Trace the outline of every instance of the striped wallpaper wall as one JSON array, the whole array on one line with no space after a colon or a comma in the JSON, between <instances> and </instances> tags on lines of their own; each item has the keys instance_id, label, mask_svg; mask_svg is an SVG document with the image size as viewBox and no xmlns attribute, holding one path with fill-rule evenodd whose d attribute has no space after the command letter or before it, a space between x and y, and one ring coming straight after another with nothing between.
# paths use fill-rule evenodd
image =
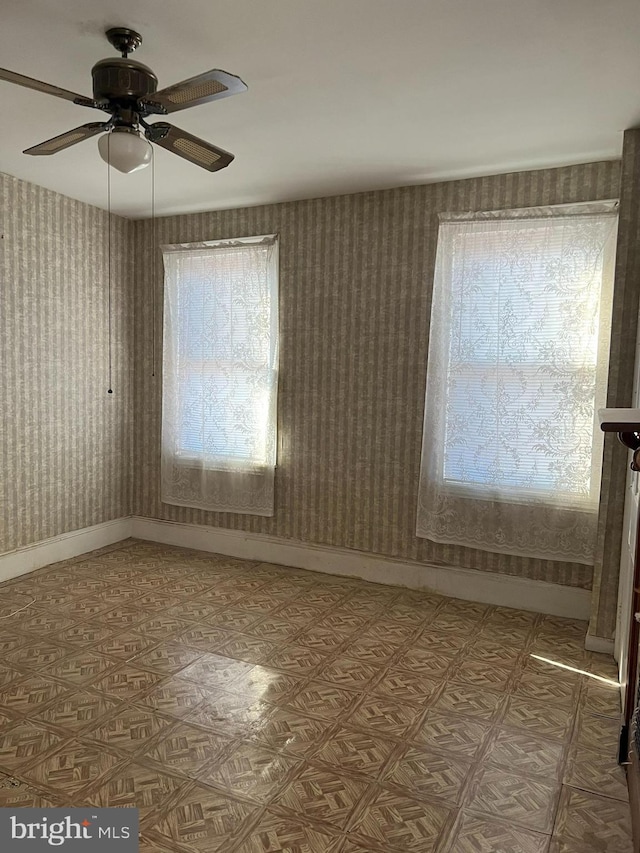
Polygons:
<instances>
[{"instance_id":1,"label":"striped wallpaper wall","mask_svg":"<svg viewBox=\"0 0 640 853\"><path fill-rule=\"evenodd\" d=\"M107 345L108 219L104 211L0 173L0 483L0 554L65 532L124 516L130 513L131 442L133 413L132 382L132 303L129 282L133 252L131 223L115 216L112 223L113 319L113 395L107 395Z\"/></svg>"},{"instance_id":2,"label":"striped wallpaper wall","mask_svg":"<svg viewBox=\"0 0 640 853\"><path fill-rule=\"evenodd\" d=\"M620 168L616 161L591 164L235 210L169 217L156 221L158 245L277 232L280 236L281 377L279 400L280 451L276 481L276 511L273 519L214 513L163 505L159 498L162 266L157 254L154 276L152 223L145 221L135 223L135 350L134 513L149 517L217 526L366 551L417 562L435 562L589 588L593 580L590 567L509 556L432 543L414 536L428 337L431 281L435 255L438 212L508 208L618 197ZM153 301L156 305L156 371L152 377Z\"/></svg>"}]
</instances>

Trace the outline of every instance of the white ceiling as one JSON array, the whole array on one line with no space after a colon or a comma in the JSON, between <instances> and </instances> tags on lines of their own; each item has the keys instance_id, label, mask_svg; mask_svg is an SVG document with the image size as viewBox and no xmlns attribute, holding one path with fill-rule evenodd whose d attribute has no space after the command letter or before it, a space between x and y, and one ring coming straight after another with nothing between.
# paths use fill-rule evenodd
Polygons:
<instances>
[{"instance_id":1,"label":"white ceiling","mask_svg":"<svg viewBox=\"0 0 640 853\"><path fill-rule=\"evenodd\" d=\"M142 32L144 43L133 57L154 68L162 87L215 67L240 75L250 86L247 93L174 114L169 120L237 155L228 169L212 174L156 147L156 210L162 214L234 207L619 157L623 130L640 122L640 2L634 0L228 0L1 0L0 65L90 96L90 67L100 58L117 55L102 35L108 26L129 26ZM0 170L105 208L106 204L106 169L93 138L51 157L27 157L21 150L80 124L102 119L105 114L0 81ZM113 176L113 210L135 217L150 215L150 169L131 176Z\"/></svg>"}]
</instances>

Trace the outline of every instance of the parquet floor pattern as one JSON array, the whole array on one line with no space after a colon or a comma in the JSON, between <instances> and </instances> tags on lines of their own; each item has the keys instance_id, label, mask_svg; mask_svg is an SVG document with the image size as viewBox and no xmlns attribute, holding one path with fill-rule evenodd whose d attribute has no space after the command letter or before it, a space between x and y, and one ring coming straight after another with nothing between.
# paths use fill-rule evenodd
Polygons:
<instances>
[{"instance_id":1,"label":"parquet floor pattern","mask_svg":"<svg viewBox=\"0 0 640 853\"><path fill-rule=\"evenodd\" d=\"M139 807L141 823L141 853L581 853L631 853L626 780L615 760L619 697L613 660L584 651L585 623L483 605L351 579L131 540L0 584L0 805Z\"/></svg>"}]
</instances>

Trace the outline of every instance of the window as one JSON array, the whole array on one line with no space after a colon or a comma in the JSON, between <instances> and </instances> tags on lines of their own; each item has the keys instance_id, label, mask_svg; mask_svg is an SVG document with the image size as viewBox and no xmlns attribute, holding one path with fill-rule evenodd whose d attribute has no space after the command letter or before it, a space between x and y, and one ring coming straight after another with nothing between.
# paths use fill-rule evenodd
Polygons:
<instances>
[{"instance_id":1,"label":"window","mask_svg":"<svg viewBox=\"0 0 640 853\"><path fill-rule=\"evenodd\" d=\"M164 246L165 284L163 381L162 498L164 502L213 510L273 515L273 483L276 455L277 372L278 368L277 239L271 236L182 246Z\"/></svg>"},{"instance_id":2,"label":"window","mask_svg":"<svg viewBox=\"0 0 640 853\"><path fill-rule=\"evenodd\" d=\"M605 404L616 216L613 203L444 217L439 232L429 350L417 535L438 541L527 556L592 563L600 485L602 438L595 426L596 409Z\"/></svg>"}]
</instances>

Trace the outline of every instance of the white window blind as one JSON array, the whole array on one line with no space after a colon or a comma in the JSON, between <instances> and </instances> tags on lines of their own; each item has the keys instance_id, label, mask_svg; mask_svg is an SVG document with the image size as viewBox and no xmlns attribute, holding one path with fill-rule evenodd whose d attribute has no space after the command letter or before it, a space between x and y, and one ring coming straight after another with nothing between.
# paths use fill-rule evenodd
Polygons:
<instances>
[{"instance_id":1,"label":"white window blind","mask_svg":"<svg viewBox=\"0 0 640 853\"><path fill-rule=\"evenodd\" d=\"M605 404L617 211L614 202L553 208L443 216L440 223L431 317L417 529L417 535L436 541L503 553L592 564L594 555L603 438L595 426L595 409Z\"/></svg>"},{"instance_id":2,"label":"white window blind","mask_svg":"<svg viewBox=\"0 0 640 853\"><path fill-rule=\"evenodd\" d=\"M165 274L163 360L162 479L162 500L167 503L212 510L265 515L273 515L277 430L278 328L278 238L270 236L163 247Z\"/></svg>"}]
</instances>

